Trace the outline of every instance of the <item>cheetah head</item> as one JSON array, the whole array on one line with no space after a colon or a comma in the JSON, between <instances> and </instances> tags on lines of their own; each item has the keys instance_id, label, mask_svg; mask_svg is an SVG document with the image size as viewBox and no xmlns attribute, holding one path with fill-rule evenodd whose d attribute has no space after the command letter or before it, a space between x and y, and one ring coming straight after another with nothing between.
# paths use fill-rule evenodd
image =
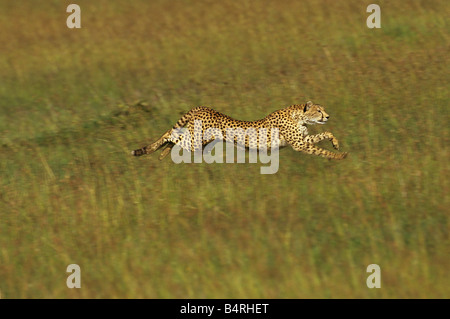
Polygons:
<instances>
[{"instance_id":1,"label":"cheetah head","mask_svg":"<svg viewBox=\"0 0 450 319\"><path fill-rule=\"evenodd\" d=\"M324 107L320 105L314 103L310 101L308 101L305 105L303 109L303 113L304 119L305 124L325 124L329 118L329 115L324 111Z\"/></svg>"}]
</instances>

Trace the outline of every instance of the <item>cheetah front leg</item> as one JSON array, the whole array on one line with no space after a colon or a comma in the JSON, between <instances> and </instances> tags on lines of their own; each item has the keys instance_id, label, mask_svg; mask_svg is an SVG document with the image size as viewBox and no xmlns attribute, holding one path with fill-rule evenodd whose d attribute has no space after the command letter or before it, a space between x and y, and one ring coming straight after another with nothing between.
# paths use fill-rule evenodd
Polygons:
<instances>
[{"instance_id":1,"label":"cheetah front leg","mask_svg":"<svg viewBox=\"0 0 450 319\"><path fill-rule=\"evenodd\" d=\"M339 150L339 143L338 141L331 132L324 132L319 134L313 135L309 135L305 137L303 139L306 143L315 144L321 141L326 139L330 141L335 149L338 150Z\"/></svg>"},{"instance_id":2,"label":"cheetah front leg","mask_svg":"<svg viewBox=\"0 0 450 319\"><path fill-rule=\"evenodd\" d=\"M330 159L335 159L340 160L346 158L347 154L348 153L335 153L318 147L310 143L309 143L302 141L295 141L294 143L290 143L294 150L303 152L309 154L315 155L323 157Z\"/></svg>"}]
</instances>

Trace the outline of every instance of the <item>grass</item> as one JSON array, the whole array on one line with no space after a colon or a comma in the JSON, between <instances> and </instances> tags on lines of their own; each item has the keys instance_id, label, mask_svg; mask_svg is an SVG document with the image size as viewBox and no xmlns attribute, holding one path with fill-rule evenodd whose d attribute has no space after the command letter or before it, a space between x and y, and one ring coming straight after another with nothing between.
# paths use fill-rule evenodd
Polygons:
<instances>
[{"instance_id":1,"label":"grass","mask_svg":"<svg viewBox=\"0 0 450 319\"><path fill-rule=\"evenodd\" d=\"M381 8L382 29L366 28L367 5L357 1L284 1L212 2L204 0L191 3L180 1L80 1L82 29L66 29L66 6L71 2L48 1L37 6L33 1L0 2L0 177L0 297L5 298L449 298L449 171L448 72L449 32L446 1L377 2ZM275 175L259 175L261 164L174 164L170 159L159 163L156 155L140 158L130 157L129 151L156 139L192 107L207 104L233 117L245 120L260 119L275 109L309 100L325 105L331 117L326 127L310 127L311 133L328 130L334 133L349 156L345 161L330 161L285 149L280 152L280 169ZM81 266L82 289L66 288L66 266L75 263ZM366 288L367 266L374 263L381 266L382 289Z\"/></svg>"}]
</instances>

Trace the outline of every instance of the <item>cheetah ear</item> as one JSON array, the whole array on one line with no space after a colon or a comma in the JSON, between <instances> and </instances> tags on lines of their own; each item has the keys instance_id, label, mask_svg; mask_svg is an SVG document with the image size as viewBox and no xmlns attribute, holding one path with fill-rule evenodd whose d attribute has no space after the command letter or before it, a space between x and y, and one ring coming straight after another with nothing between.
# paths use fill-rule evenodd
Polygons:
<instances>
[{"instance_id":1,"label":"cheetah ear","mask_svg":"<svg viewBox=\"0 0 450 319\"><path fill-rule=\"evenodd\" d=\"M308 101L305 106L303 111L305 112L308 111L313 104L313 103L312 101Z\"/></svg>"}]
</instances>

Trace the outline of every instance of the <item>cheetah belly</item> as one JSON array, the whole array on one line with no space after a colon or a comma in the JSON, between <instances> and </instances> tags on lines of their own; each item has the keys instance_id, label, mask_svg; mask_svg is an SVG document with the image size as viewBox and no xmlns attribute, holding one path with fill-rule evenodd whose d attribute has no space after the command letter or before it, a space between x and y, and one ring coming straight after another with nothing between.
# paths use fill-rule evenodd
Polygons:
<instances>
[{"instance_id":1,"label":"cheetah belly","mask_svg":"<svg viewBox=\"0 0 450 319\"><path fill-rule=\"evenodd\" d=\"M280 133L279 138L279 148L282 148L287 146L287 143L283 136Z\"/></svg>"}]
</instances>

